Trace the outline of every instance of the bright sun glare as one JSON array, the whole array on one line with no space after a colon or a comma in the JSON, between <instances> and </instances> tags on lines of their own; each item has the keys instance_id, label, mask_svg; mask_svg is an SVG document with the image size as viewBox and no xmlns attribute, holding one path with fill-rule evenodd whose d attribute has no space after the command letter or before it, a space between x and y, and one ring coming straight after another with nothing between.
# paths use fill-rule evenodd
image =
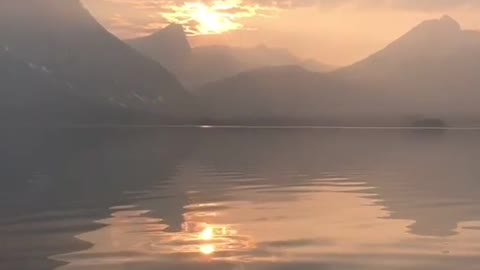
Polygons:
<instances>
[{"instance_id":1,"label":"bright sun glare","mask_svg":"<svg viewBox=\"0 0 480 270\"><path fill-rule=\"evenodd\" d=\"M220 0L207 3L201 2L186 2L182 5L178 6L170 6L171 12L167 12L162 14L168 22L173 23L182 24L191 35L196 35L219 34L244 28L244 26L239 20L256 16L259 9L259 6L249 6L244 4L242 0Z\"/></svg>"},{"instance_id":2,"label":"bright sun glare","mask_svg":"<svg viewBox=\"0 0 480 270\"><path fill-rule=\"evenodd\" d=\"M213 228L209 226L208 226L199 234L198 238L203 241L210 241L214 240L215 236L215 233ZM214 253L215 251L215 246L212 244L204 244L199 247L201 253L205 255L210 255Z\"/></svg>"},{"instance_id":3,"label":"bright sun glare","mask_svg":"<svg viewBox=\"0 0 480 270\"><path fill-rule=\"evenodd\" d=\"M208 244L200 246L200 252L205 255L210 255L214 253L215 252L215 248L214 245L211 244Z\"/></svg>"},{"instance_id":4,"label":"bright sun glare","mask_svg":"<svg viewBox=\"0 0 480 270\"><path fill-rule=\"evenodd\" d=\"M201 33L220 33L225 32L231 29L231 21L226 18L222 18L221 14L218 13L204 5L200 5L197 10L192 11L191 15L194 20L199 24L198 28Z\"/></svg>"},{"instance_id":5,"label":"bright sun glare","mask_svg":"<svg viewBox=\"0 0 480 270\"><path fill-rule=\"evenodd\" d=\"M204 241L209 241L214 239L214 231L212 227L207 227L200 233L199 238Z\"/></svg>"}]
</instances>

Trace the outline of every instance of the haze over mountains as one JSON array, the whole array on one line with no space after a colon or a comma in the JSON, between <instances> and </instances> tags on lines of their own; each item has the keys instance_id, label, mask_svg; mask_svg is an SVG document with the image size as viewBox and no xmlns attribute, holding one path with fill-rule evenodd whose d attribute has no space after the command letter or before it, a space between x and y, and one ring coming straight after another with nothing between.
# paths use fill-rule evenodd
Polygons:
<instances>
[{"instance_id":1,"label":"haze over mountains","mask_svg":"<svg viewBox=\"0 0 480 270\"><path fill-rule=\"evenodd\" d=\"M16 99L9 94L20 96L19 92L25 92L31 102L39 101L38 106L43 107L42 101L48 96L53 100L58 99L64 100L53 105L72 111L71 104L83 103L84 121L90 122L99 118L98 111L89 112L92 106L101 108L111 114L112 118L118 118L117 112L132 116L137 113L144 115L153 114L158 118L167 117L182 117L191 113L192 107L191 98L172 74L154 61L143 56L106 31L81 4L79 0L18 0L18 1L0 1L0 46L3 50L3 57L10 61L2 61L1 65L10 70L17 68L23 72L11 72L2 74L6 79L2 80L3 98L1 103L7 103ZM17 99L15 107L20 111L24 107L32 108L33 104L27 106ZM74 119L64 118L65 122L70 122ZM9 106L2 104L4 109Z\"/></svg>"},{"instance_id":2,"label":"haze over mountains","mask_svg":"<svg viewBox=\"0 0 480 270\"><path fill-rule=\"evenodd\" d=\"M440 119L454 125L475 125L480 123L480 109L478 105L480 86L480 32L462 30L459 24L448 16L423 22L413 29L378 52L355 64L329 72L313 72L304 67L318 63L301 61L286 50L265 47L245 48L218 46L191 48L181 25L172 25L150 36L128 41L129 46L105 30L77 0L20 0L0 2L0 122L105 123L192 123L204 118L206 123L357 125L409 125L422 119ZM181 85L180 81L193 90L194 96Z\"/></svg>"},{"instance_id":3,"label":"haze over mountains","mask_svg":"<svg viewBox=\"0 0 480 270\"><path fill-rule=\"evenodd\" d=\"M478 101L480 94L480 79L477 73L480 67L480 32L463 30L458 23L450 17L446 16L439 19L423 22L406 34L375 54L349 67L341 69L336 72L338 76L357 82L362 82L389 93L395 100L398 110L404 110L404 112L415 112L445 118L472 118L479 114Z\"/></svg>"},{"instance_id":4,"label":"haze over mountains","mask_svg":"<svg viewBox=\"0 0 480 270\"><path fill-rule=\"evenodd\" d=\"M479 121L480 109L477 104L480 97L480 79L477 73L480 67L480 32L462 30L457 22L448 16L437 19L423 22L384 49L361 61L350 66L326 74L313 74L297 67L269 68L251 71L234 76L228 79L206 85L199 92L202 100L212 116L222 116L222 121L232 121L251 118L254 113L257 119L281 119L288 117L295 120L309 119L316 123L359 125L407 125L413 121L426 118L438 118L455 123L470 123Z\"/></svg>"},{"instance_id":5,"label":"haze over mountains","mask_svg":"<svg viewBox=\"0 0 480 270\"><path fill-rule=\"evenodd\" d=\"M270 66L299 65L313 71L325 71L333 69L333 67L325 64L320 63L312 59L304 60L295 56L285 49L277 48L272 48L262 45L256 47L214 46L191 47L182 26L177 24L172 24L148 36L127 40L125 42L145 55L154 59L171 71L188 87L192 88L197 87L205 83L223 79L245 71L257 68Z\"/></svg>"}]
</instances>

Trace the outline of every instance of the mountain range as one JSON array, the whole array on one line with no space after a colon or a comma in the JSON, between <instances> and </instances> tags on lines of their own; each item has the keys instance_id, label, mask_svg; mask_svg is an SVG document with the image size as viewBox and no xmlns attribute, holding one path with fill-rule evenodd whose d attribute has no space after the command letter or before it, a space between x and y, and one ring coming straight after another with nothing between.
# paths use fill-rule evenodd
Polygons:
<instances>
[{"instance_id":1,"label":"mountain range","mask_svg":"<svg viewBox=\"0 0 480 270\"><path fill-rule=\"evenodd\" d=\"M154 119L191 117L194 110L192 98L171 73L155 61L144 56L134 50L103 28L82 5L79 0L17 0L0 2L0 46L3 50L1 56L4 60L0 64L1 68L11 70L2 74L2 109L26 112L34 107L41 107L46 110L65 111L64 115L58 115L60 122L72 122L73 118L65 117L70 113L83 116L76 120L89 123L97 121L105 115L107 121L120 121L126 114L127 118L137 115L145 119L149 114ZM45 110L33 110L32 114L42 114ZM99 108L103 115L97 110L91 112L90 108ZM23 101L22 95L26 96Z\"/></svg>"},{"instance_id":2,"label":"mountain range","mask_svg":"<svg viewBox=\"0 0 480 270\"><path fill-rule=\"evenodd\" d=\"M255 47L241 47L218 45L192 47L189 42L182 26L177 24L172 24L148 36L127 40L125 42L146 56L151 58L159 62L177 76L184 85L193 89L205 83L220 80L248 70L270 66L299 65L313 71L325 71L333 69L332 66L320 63L312 59L303 60L295 56L286 49L278 48L271 48L264 45L259 45Z\"/></svg>"},{"instance_id":3,"label":"mountain range","mask_svg":"<svg viewBox=\"0 0 480 270\"><path fill-rule=\"evenodd\" d=\"M299 60L286 50L265 47L243 48L224 46L191 47L181 26L173 25L149 36L123 42L103 28L77 0L18 0L0 2L0 122L38 124L47 123L66 124L197 123L199 118L210 124L238 124L407 125L425 123L451 123L455 125L480 125L479 91L480 85L480 32L462 29L456 21L448 16L423 22L379 51L352 65L331 71L317 72L325 67L317 62Z\"/></svg>"},{"instance_id":4,"label":"mountain range","mask_svg":"<svg viewBox=\"0 0 480 270\"><path fill-rule=\"evenodd\" d=\"M455 20L447 16L438 19L430 20L421 23L413 29L378 52L352 65L322 74L308 71L297 66L271 67L245 72L226 79L204 85L196 92L212 118L220 122L242 122L253 117L266 122L289 120L294 123L301 121L315 124L366 125L406 125L424 119L441 119L446 122L459 123L479 123L480 78L477 73L480 67L480 32L463 30Z\"/></svg>"}]
</instances>

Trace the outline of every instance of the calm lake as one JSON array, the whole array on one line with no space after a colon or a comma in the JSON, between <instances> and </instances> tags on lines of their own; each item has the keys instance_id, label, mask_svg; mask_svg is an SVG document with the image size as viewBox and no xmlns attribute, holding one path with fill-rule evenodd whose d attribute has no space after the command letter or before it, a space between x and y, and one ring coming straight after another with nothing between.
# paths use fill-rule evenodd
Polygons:
<instances>
[{"instance_id":1,"label":"calm lake","mask_svg":"<svg viewBox=\"0 0 480 270\"><path fill-rule=\"evenodd\" d=\"M480 130L448 131L341 129L129 128L80 129L2 130L0 137L0 269L11 270L160 270L294 270L383 270L387 269L456 270L480 269Z\"/></svg>"}]
</instances>

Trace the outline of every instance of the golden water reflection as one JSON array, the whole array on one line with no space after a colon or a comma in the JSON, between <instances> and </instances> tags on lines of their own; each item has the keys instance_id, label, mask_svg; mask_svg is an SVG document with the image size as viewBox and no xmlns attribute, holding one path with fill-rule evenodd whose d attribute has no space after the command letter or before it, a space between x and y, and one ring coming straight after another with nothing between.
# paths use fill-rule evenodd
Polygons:
<instances>
[{"instance_id":1,"label":"golden water reflection","mask_svg":"<svg viewBox=\"0 0 480 270\"><path fill-rule=\"evenodd\" d=\"M429 237L412 235L408 229L415 221L388 219L390 213L378 203L375 194L361 192L362 188L366 191L371 189L363 183L330 183L326 186L316 187L312 184L307 191L296 187L283 187L236 189L229 191L230 201L192 203L182 206L181 225L178 230L170 226L172 217L157 218L152 209L172 203L167 201L139 201L134 209L117 208L108 219L97 221L106 226L98 230L79 235L80 239L93 244L89 250L54 257L69 264L59 269L89 269L93 266L118 265L151 262L159 266L167 262L190 262L223 261L240 263L305 261L336 260L341 256L352 260L372 256L380 256L385 260L408 255L410 263L415 264L414 258L425 256L478 256L480 248L480 231L477 223L462 224L457 235L446 237ZM208 201L208 196L201 192L187 192L190 201Z\"/></svg>"},{"instance_id":2,"label":"golden water reflection","mask_svg":"<svg viewBox=\"0 0 480 270\"><path fill-rule=\"evenodd\" d=\"M210 255L214 253L215 251L215 246L212 244L204 244L206 245L201 245L200 248L200 252L206 255Z\"/></svg>"},{"instance_id":3,"label":"golden water reflection","mask_svg":"<svg viewBox=\"0 0 480 270\"><path fill-rule=\"evenodd\" d=\"M119 265L127 263L172 260L202 260L206 258L214 260L230 257L235 253L249 252L255 248L253 241L250 236L242 235L235 229L233 225L209 223L204 221L217 216L217 212L190 212L184 213L184 221L180 231L169 232L169 225L165 224L163 219L149 217L151 210L143 210L125 209L121 207L115 207L111 217L97 222L106 226L98 230L79 235L77 238L93 244L91 248L84 251L56 256L54 259L62 261L69 262L69 264L59 269L80 269L103 265ZM203 207L207 205L189 205L184 209ZM217 204L208 204L209 207L215 207Z\"/></svg>"}]
</instances>

